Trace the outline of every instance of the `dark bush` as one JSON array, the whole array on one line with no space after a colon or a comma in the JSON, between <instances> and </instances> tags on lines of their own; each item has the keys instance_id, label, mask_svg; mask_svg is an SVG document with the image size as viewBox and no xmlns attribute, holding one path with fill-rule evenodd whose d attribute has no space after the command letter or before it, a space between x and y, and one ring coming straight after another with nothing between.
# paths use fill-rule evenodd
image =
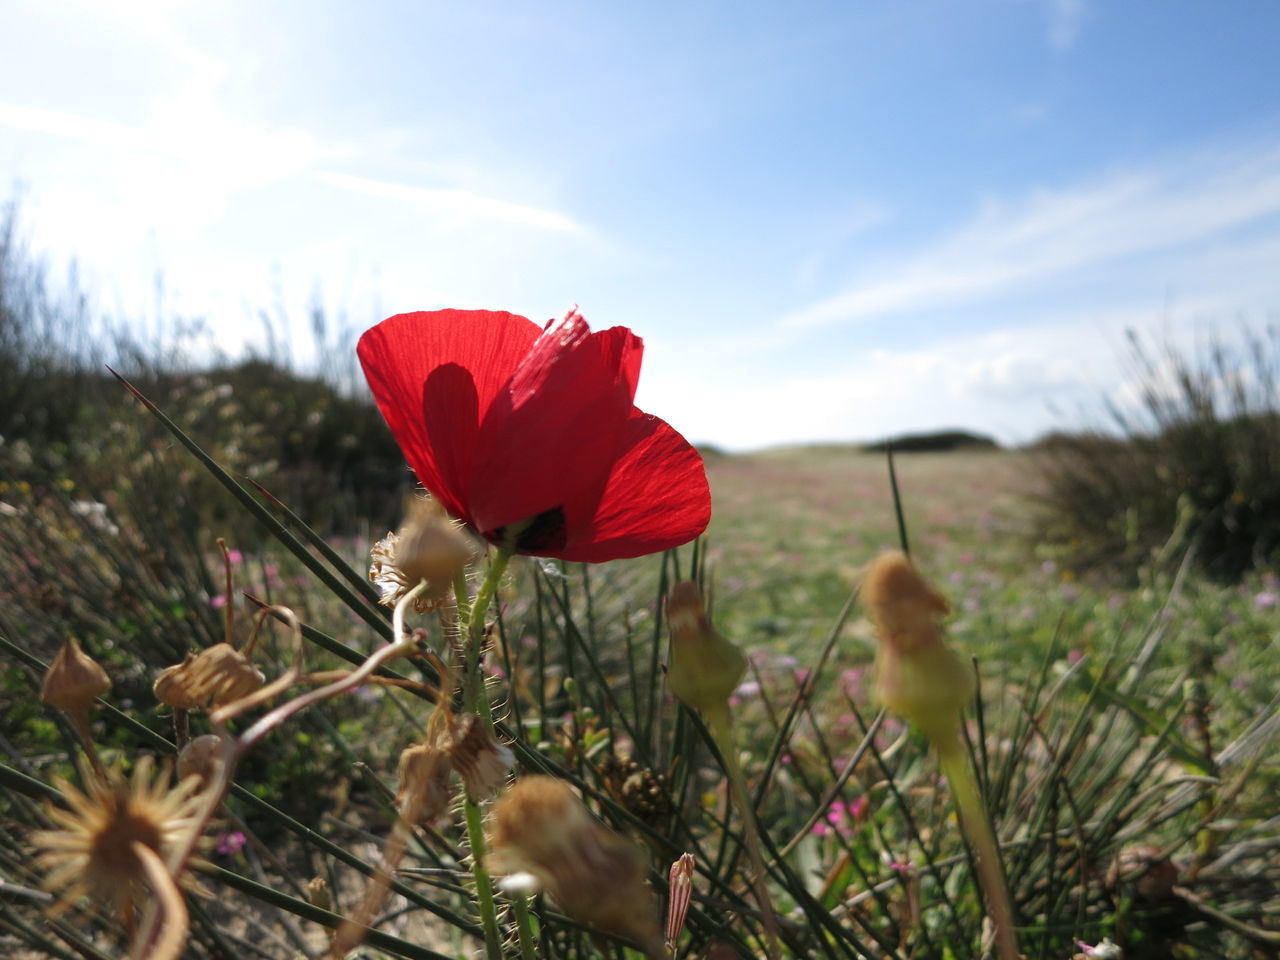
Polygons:
<instances>
[{"instance_id":1,"label":"dark bush","mask_svg":"<svg viewBox=\"0 0 1280 960\"><path fill-rule=\"evenodd\" d=\"M897 453L918 452L949 452L959 450L995 450L999 448L998 444L990 437L962 430L949 430L901 435L865 445L863 449L869 452L884 453L889 446Z\"/></svg>"},{"instance_id":2,"label":"dark bush","mask_svg":"<svg viewBox=\"0 0 1280 960\"><path fill-rule=\"evenodd\" d=\"M1110 562L1135 570L1179 530L1203 567L1216 576L1232 579L1253 566L1275 561L1280 548L1280 332L1272 328L1244 332L1232 342L1217 334L1192 356L1168 343L1157 347L1131 331L1129 341L1138 402L1132 410L1109 404L1110 429L1071 434L1054 434L1037 444L1045 484L1040 536L1065 547L1078 563Z\"/></svg>"}]
</instances>

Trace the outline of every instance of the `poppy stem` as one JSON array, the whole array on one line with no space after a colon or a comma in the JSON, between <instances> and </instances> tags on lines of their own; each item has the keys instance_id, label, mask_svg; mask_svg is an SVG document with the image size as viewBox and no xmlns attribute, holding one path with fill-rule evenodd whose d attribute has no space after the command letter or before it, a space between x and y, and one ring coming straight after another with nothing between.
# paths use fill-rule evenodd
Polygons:
<instances>
[{"instance_id":1,"label":"poppy stem","mask_svg":"<svg viewBox=\"0 0 1280 960\"><path fill-rule=\"evenodd\" d=\"M492 730L490 705L484 691L484 679L480 666L485 636L485 620L488 608L491 604L499 583L514 552L514 548L503 545L498 548L490 563L489 569L466 613L465 675L464 686L464 711L478 714L483 717L487 726Z\"/></svg>"},{"instance_id":2,"label":"poppy stem","mask_svg":"<svg viewBox=\"0 0 1280 960\"><path fill-rule=\"evenodd\" d=\"M500 546L490 561L489 569L472 602L464 607L464 596L457 597L459 612L465 623L463 710L480 716L492 735L492 716L485 688L481 664L485 633L485 619L502 577L514 552L514 544ZM501 960L503 955L492 882L485 863L486 845L480 805L468 795L464 800L464 815L471 855L471 866L476 889L477 906L484 934L487 960Z\"/></svg>"}]
</instances>

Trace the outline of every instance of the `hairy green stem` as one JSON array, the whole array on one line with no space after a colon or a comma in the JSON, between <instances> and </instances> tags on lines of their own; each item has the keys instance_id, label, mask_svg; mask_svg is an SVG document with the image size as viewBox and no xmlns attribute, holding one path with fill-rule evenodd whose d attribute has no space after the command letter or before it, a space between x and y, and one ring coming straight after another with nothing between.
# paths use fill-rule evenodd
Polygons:
<instances>
[{"instance_id":1,"label":"hairy green stem","mask_svg":"<svg viewBox=\"0 0 1280 960\"><path fill-rule=\"evenodd\" d=\"M486 844L483 828L481 806L466 796L464 803L464 815L472 862L472 872L476 890L477 906L484 935L487 960L501 960L503 955L492 882L485 864Z\"/></svg>"},{"instance_id":2,"label":"hairy green stem","mask_svg":"<svg viewBox=\"0 0 1280 960\"><path fill-rule=\"evenodd\" d=\"M537 960L537 953L536 949L537 939L528 905L527 899L522 893L518 893L513 896L512 903L512 912L515 918L518 942L521 956L521 960Z\"/></svg>"},{"instance_id":3,"label":"hairy green stem","mask_svg":"<svg viewBox=\"0 0 1280 960\"><path fill-rule=\"evenodd\" d=\"M507 545L497 549L473 602L466 603L465 593L457 596L459 614L465 623L463 706L465 712L479 714L492 734L492 717L480 664L485 632L485 617L514 550ZM464 815L470 849L478 908L489 960L501 960L502 950L492 883L485 861L486 846L480 805L468 796L464 800Z\"/></svg>"}]
</instances>

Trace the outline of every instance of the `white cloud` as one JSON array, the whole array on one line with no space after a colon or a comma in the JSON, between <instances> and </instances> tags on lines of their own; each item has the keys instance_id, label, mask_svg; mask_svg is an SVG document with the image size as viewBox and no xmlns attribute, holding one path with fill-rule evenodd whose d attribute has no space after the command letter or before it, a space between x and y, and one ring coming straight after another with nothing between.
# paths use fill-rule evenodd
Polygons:
<instances>
[{"instance_id":1,"label":"white cloud","mask_svg":"<svg viewBox=\"0 0 1280 960\"><path fill-rule=\"evenodd\" d=\"M1164 167L1117 174L1090 185L1069 190L1040 190L1019 201L991 202L970 224L897 263L882 264L846 290L786 315L783 327L810 328L940 306L982 302L1081 270L1136 256L1171 252L1183 245L1215 241L1234 230L1280 214L1280 146L1268 144L1249 151L1226 151L1180 160Z\"/></svg>"},{"instance_id":2,"label":"white cloud","mask_svg":"<svg viewBox=\"0 0 1280 960\"><path fill-rule=\"evenodd\" d=\"M314 180L345 190L414 205L465 219L489 219L556 232L578 233L584 229L567 215L558 211L500 200L460 189L428 188L378 180L321 169L313 174Z\"/></svg>"}]
</instances>

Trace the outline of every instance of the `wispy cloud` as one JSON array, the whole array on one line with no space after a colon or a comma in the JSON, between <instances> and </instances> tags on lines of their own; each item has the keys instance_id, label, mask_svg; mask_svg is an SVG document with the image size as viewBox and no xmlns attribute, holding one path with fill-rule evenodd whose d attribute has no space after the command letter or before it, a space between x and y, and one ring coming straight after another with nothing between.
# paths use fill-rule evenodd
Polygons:
<instances>
[{"instance_id":1,"label":"wispy cloud","mask_svg":"<svg viewBox=\"0 0 1280 960\"><path fill-rule=\"evenodd\" d=\"M1118 174L1087 186L1068 190L1039 190L1021 201L990 203L970 224L896 263L879 265L872 279L855 282L844 291L787 315L783 327L810 328L933 307L978 302L1126 257L1167 252L1184 245L1215 240L1234 230L1280 214L1280 146L1273 143L1250 150L1224 151L1182 160L1161 167Z\"/></svg>"},{"instance_id":2,"label":"wispy cloud","mask_svg":"<svg viewBox=\"0 0 1280 960\"><path fill-rule=\"evenodd\" d=\"M460 189L444 188L428 188L373 179L331 171L316 171L313 176L317 181L352 192L413 204L439 212L467 218L491 219L513 224L530 226L548 231L574 233L583 232L583 227L567 215L559 211L505 201Z\"/></svg>"},{"instance_id":3,"label":"wispy cloud","mask_svg":"<svg viewBox=\"0 0 1280 960\"><path fill-rule=\"evenodd\" d=\"M102 146L130 149L143 149L158 150L164 148L162 139L144 129L114 122L67 113L4 103L0 103L0 126L59 137Z\"/></svg>"},{"instance_id":4,"label":"wispy cloud","mask_svg":"<svg viewBox=\"0 0 1280 960\"><path fill-rule=\"evenodd\" d=\"M1049 14L1049 41L1056 50L1065 51L1073 47L1079 35L1082 25L1089 13L1085 0L1048 0Z\"/></svg>"}]
</instances>

